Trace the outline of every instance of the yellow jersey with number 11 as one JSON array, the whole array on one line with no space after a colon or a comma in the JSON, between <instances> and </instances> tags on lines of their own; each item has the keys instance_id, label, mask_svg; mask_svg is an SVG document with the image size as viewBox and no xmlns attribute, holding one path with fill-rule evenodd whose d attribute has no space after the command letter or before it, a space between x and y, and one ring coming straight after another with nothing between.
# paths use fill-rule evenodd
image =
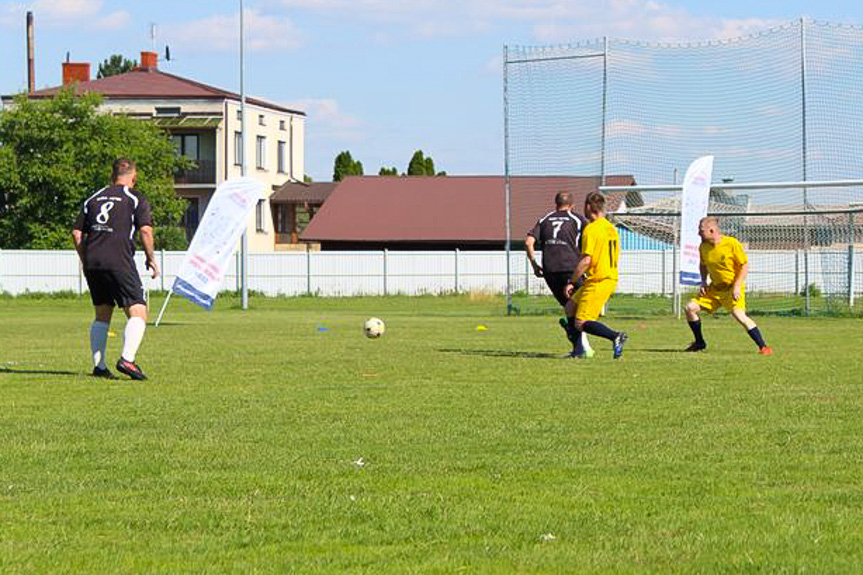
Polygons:
<instances>
[{"instance_id":1,"label":"yellow jersey with number 11","mask_svg":"<svg viewBox=\"0 0 863 575\"><path fill-rule=\"evenodd\" d=\"M582 236L582 255L590 256L591 262L586 272L588 282L594 282L609 279L618 280L618 267L620 252L620 244L619 235L614 225L604 218L598 218L585 227Z\"/></svg>"}]
</instances>

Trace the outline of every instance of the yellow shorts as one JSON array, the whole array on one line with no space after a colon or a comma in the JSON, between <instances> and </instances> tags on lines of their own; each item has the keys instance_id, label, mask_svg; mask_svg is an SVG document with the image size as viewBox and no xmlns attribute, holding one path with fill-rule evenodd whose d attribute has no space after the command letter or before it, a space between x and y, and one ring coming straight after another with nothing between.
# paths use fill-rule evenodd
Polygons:
<instances>
[{"instance_id":1,"label":"yellow shorts","mask_svg":"<svg viewBox=\"0 0 863 575\"><path fill-rule=\"evenodd\" d=\"M704 295L696 297L692 301L696 303L704 310L712 314L721 307L730 312L734 309L741 309L745 310L745 286L741 286L740 297L737 301L734 301L731 287L724 289L714 289L713 285L709 285L706 289Z\"/></svg>"},{"instance_id":2,"label":"yellow shorts","mask_svg":"<svg viewBox=\"0 0 863 575\"><path fill-rule=\"evenodd\" d=\"M582 286L573 296L573 300L576 305L576 319L582 321L594 321L599 318L603 308L610 297L616 288L617 280L613 279L605 279L597 282L586 281Z\"/></svg>"}]
</instances>

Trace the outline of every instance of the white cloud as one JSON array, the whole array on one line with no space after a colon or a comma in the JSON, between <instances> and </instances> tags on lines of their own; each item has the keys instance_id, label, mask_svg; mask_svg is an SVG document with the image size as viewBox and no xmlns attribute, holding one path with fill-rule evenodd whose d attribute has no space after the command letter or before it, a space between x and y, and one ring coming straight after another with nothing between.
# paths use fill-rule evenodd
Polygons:
<instances>
[{"instance_id":1,"label":"white cloud","mask_svg":"<svg viewBox=\"0 0 863 575\"><path fill-rule=\"evenodd\" d=\"M211 51L236 51L239 41L239 14L232 15L216 15L200 20L179 24L172 24L164 27L165 36L175 45L185 46L192 49L203 49ZM303 44L305 37L290 19L263 14L256 9L247 9L244 13L245 39L247 49L254 52L273 50L295 50Z\"/></svg>"},{"instance_id":2,"label":"white cloud","mask_svg":"<svg viewBox=\"0 0 863 575\"><path fill-rule=\"evenodd\" d=\"M303 99L284 104L289 108L304 111L308 117L308 122L313 128L314 133L325 137L347 139L357 139L363 135L363 123L360 118L343 112L335 99L325 98L323 99Z\"/></svg>"},{"instance_id":3,"label":"white cloud","mask_svg":"<svg viewBox=\"0 0 863 575\"><path fill-rule=\"evenodd\" d=\"M132 21L129 13L123 10L106 13L103 9L105 3L101 0L35 0L28 3L11 3L0 6L0 27L23 27L25 11L33 11L36 25L60 27L82 26L88 29L116 29L125 27Z\"/></svg>"},{"instance_id":4,"label":"white cloud","mask_svg":"<svg viewBox=\"0 0 863 575\"><path fill-rule=\"evenodd\" d=\"M726 19L721 17L697 15L678 5L654 0L598 0L591 2L576 0L415 0L409 3L402 0L275 0L278 4L288 9L325 13L332 16L399 26L419 37L453 36L482 32L494 26L513 22L531 24L536 42L549 43L568 42L605 36L654 41L703 40L732 38L777 25L777 20L753 19Z\"/></svg>"}]
</instances>

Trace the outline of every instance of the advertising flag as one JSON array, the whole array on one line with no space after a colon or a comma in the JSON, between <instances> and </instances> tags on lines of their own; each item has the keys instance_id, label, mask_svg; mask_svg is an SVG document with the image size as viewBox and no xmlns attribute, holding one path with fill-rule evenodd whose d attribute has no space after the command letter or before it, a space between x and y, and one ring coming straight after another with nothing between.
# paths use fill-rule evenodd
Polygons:
<instances>
[{"instance_id":1,"label":"advertising flag","mask_svg":"<svg viewBox=\"0 0 863 575\"><path fill-rule=\"evenodd\" d=\"M264 184L251 178L233 178L219 185L209 203L203 218L187 251L172 288L173 292L182 295L194 303L208 310L212 308L221 283L250 215L265 190Z\"/></svg>"},{"instance_id":2,"label":"advertising flag","mask_svg":"<svg viewBox=\"0 0 863 575\"><path fill-rule=\"evenodd\" d=\"M701 284L699 247L702 241L698 233L700 220L707 215L710 187L712 179L714 156L710 155L699 158L692 163L687 170L684 178L681 201L680 258L680 283L686 285L697 285Z\"/></svg>"}]
</instances>

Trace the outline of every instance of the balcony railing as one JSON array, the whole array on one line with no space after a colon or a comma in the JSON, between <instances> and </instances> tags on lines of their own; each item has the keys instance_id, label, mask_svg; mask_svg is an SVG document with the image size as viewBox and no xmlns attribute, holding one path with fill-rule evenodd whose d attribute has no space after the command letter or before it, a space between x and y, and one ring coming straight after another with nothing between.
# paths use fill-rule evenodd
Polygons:
<instances>
[{"instance_id":1,"label":"balcony railing","mask_svg":"<svg viewBox=\"0 0 863 575\"><path fill-rule=\"evenodd\" d=\"M216 164L215 160L201 160L195 160L196 167L180 171L175 174L175 184L216 184Z\"/></svg>"}]
</instances>

